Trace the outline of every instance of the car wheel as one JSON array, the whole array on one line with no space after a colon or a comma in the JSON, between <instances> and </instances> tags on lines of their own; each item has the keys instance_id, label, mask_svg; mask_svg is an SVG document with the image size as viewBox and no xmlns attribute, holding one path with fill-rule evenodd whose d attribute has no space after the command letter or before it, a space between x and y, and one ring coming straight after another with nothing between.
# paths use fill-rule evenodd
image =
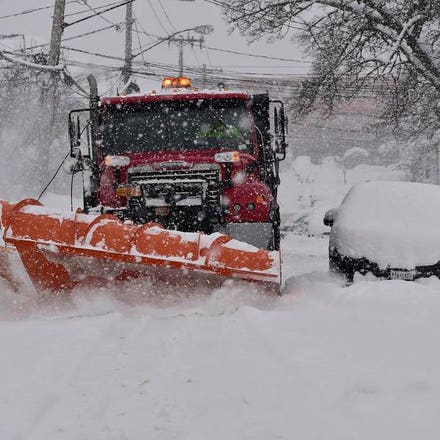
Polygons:
<instances>
[{"instance_id":1,"label":"car wheel","mask_svg":"<svg viewBox=\"0 0 440 440\"><path fill-rule=\"evenodd\" d=\"M338 253L334 250L329 250L329 271L331 275L341 278L348 284L353 283L354 275L354 270L353 263L350 258L345 258Z\"/></svg>"}]
</instances>

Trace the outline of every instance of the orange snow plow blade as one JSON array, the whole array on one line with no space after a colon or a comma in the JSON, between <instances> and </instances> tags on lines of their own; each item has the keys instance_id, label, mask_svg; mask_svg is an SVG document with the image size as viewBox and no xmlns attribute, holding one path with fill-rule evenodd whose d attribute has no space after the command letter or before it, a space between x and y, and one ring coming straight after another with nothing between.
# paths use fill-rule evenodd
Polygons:
<instances>
[{"instance_id":1,"label":"orange snow plow blade","mask_svg":"<svg viewBox=\"0 0 440 440\"><path fill-rule=\"evenodd\" d=\"M259 249L218 233L210 235L167 230L157 224L151 223L143 225L124 224L113 215L103 215L95 216L78 213L54 212L35 200L27 199L16 204L0 201L1 210L0 219L4 242L0 254L0 275L8 280L7 262L2 258L11 247L16 249L25 268L37 291L61 292L80 286L109 284L134 278L149 278L170 282L174 279L176 284L189 283L196 285L201 282L220 286L228 277L262 283L271 289L278 290L280 285L280 261L279 252Z\"/></svg>"}]
</instances>

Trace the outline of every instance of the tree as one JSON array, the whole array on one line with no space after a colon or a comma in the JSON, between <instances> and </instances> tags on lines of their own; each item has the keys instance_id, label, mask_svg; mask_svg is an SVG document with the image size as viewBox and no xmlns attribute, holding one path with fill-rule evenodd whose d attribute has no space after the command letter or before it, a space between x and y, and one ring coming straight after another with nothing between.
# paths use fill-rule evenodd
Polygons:
<instances>
[{"instance_id":1,"label":"tree","mask_svg":"<svg viewBox=\"0 0 440 440\"><path fill-rule=\"evenodd\" d=\"M53 83L50 77L53 67L46 70L47 58L44 54L36 53L28 56L33 61L25 62L11 62L7 60L1 64L0 77L0 166L3 171L0 177L1 196L9 200L25 197L37 197L68 150L67 129L67 113L73 108L84 107L86 102L74 92L78 91L67 81L60 83L57 92L59 103L54 119L47 110L46 97ZM48 145L46 129L50 123L53 134L53 145ZM68 179L64 179L68 189ZM62 185L61 179L58 183L58 187Z\"/></svg>"},{"instance_id":2,"label":"tree","mask_svg":"<svg viewBox=\"0 0 440 440\"><path fill-rule=\"evenodd\" d=\"M434 134L440 127L440 2L435 0L273 0L232 0L223 3L225 15L232 26L253 39L264 37L281 38L289 34L301 42L313 58L313 74L304 84L298 100L299 113L310 111L318 103L331 111L337 100L352 98L362 92L378 93L385 98L384 116L393 122L400 131L412 136Z\"/></svg>"}]
</instances>

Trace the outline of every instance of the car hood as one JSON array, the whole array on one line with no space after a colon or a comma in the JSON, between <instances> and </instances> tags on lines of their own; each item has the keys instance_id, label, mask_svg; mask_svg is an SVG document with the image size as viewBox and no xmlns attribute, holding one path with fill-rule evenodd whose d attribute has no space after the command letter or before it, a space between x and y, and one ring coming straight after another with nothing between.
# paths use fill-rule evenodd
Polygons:
<instances>
[{"instance_id":1,"label":"car hood","mask_svg":"<svg viewBox=\"0 0 440 440\"><path fill-rule=\"evenodd\" d=\"M390 267L411 269L416 266L431 265L437 263L440 259L440 187L435 185L404 182L365 182L352 188L337 211L330 238L330 247L337 249L339 253L355 258L365 258L378 264L382 268Z\"/></svg>"}]
</instances>

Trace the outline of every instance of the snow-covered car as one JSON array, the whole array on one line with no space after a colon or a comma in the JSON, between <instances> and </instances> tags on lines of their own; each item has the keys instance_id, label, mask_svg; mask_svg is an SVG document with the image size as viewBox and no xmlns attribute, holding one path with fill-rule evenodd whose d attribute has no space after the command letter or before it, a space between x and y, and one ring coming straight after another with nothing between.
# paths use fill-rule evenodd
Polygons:
<instances>
[{"instance_id":1,"label":"snow-covered car","mask_svg":"<svg viewBox=\"0 0 440 440\"><path fill-rule=\"evenodd\" d=\"M329 246L329 263L330 271L344 275L348 282L352 281L355 273L365 274L370 273L381 278L391 279L412 280L423 277L436 276L440 278L440 186L420 183L375 181L361 183L352 187L338 208L327 211L324 218L324 224L331 227Z\"/></svg>"}]
</instances>

